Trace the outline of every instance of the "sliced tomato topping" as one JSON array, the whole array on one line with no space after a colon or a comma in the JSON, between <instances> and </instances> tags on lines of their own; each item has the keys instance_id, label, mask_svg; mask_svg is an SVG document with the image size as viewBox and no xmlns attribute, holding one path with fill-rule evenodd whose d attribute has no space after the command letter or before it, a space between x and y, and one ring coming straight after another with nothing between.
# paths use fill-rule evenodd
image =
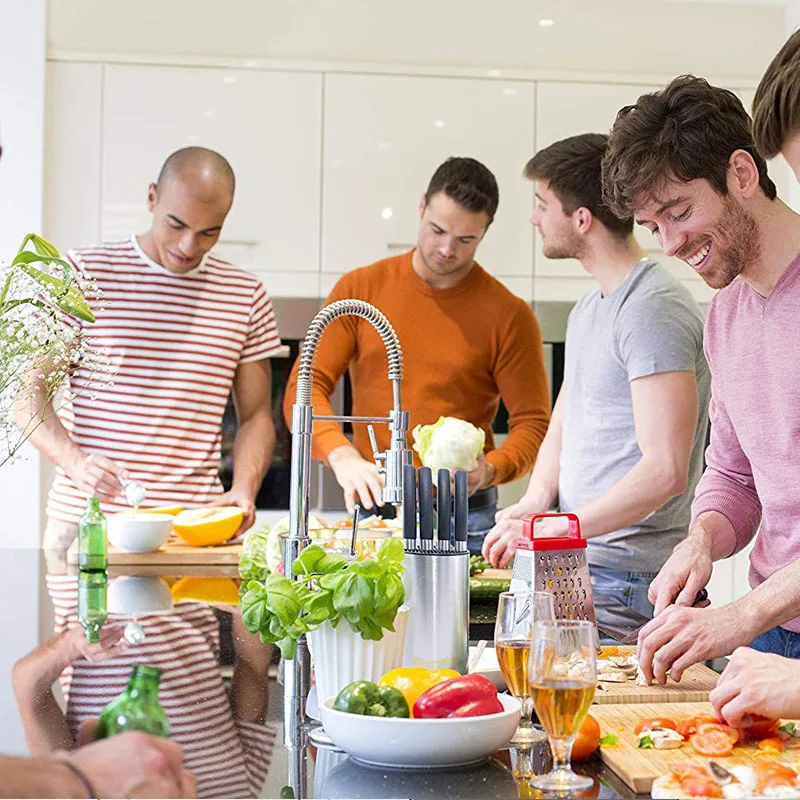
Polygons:
<instances>
[{"instance_id":1,"label":"sliced tomato topping","mask_svg":"<svg viewBox=\"0 0 800 800\"><path fill-rule=\"evenodd\" d=\"M671 770L673 777L680 781L683 778L692 776L696 777L709 778L710 776L706 768L690 763L681 762L671 765Z\"/></svg>"},{"instance_id":2,"label":"sliced tomato topping","mask_svg":"<svg viewBox=\"0 0 800 800\"><path fill-rule=\"evenodd\" d=\"M680 781L681 788L686 794L694 797L721 798L724 796L720 784L708 777L701 777L689 776Z\"/></svg>"},{"instance_id":3,"label":"sliced tomato topping","mask_svg":"<svg viewBox=\"0 0 800 800\"><path fill-rule=\"evenodd\" d=\"M783 741L777 737L765 737L758 741L758 747L760 750L774 752L782 752L785 748Z\"/></svg>"},{"instance_id":4,"label":"sliced tomato topping","mask_svg":"<svg viewBox=\"0 0 800 800\"><path fill-rule=\"evenodd\" d=\"M731 739L733 744L736 744L742 737L741 731L723 723L700 723L697 728L697 733L718 732L726 735Z\"/></svg>"},{"instance_id":5,"label":"sliced tomato topping","mask_svg":"<svg viewBox=\"0 0 800 800\"><path fill-rule=\"evenodd\" d=\"M743 730L754 738L761 738L774 735L780 725L780 720L771 719L763 716L762 715L750 715L752 720L752 724Z\"/></svg>"},{"instance_id":6,"label":"sliced tomato topping","mask_svg":"<svg viewBox=\"0 0 800 800\"><path fill-rule=\"evenodd\" d=\"M657 728L677 730L676 724L671 720L667 718L650 718L640 721L635 727L634 732L637 736L642 732Z\"/></svg>"},{"instance_id":7,"label":"sliced tomato topping","mask_svg":"<svg viewBox=\"0 0 800 800\"><path fill-rule=\"evenodd\" d=\"M762 762L755 765L754 769L761 788L766 788L770 786L795 785L798 779L797 773L791 768L778 762L771 761L769 762Z\"/></svg>"},{"instance_id":8,"label":"sliced tomato topping","mask_svg":"<svg viewBox=\"0 0 800 800\"><path fill-rule=\"evenodd\" d=\"M697 732L697 728L699 724L708 723L717 723L718 721L715 717L709 716L699 716L680 721L677 726L677 731L687 739L692 735Z\"/></svg>"},{"instance_id":9,"label":"sliced tomato topping","mask_svg":"<svg viewBox=\"0 0 800 800\"><path fill-rule=\"evenodd\" d=\"M706 757L720 757L729 755L732 752L735 742L728 734L722 731L710 730L705 731L700 731L690 736L689 741L693 749L699 754Z\"/></svg>"}]
</instances>

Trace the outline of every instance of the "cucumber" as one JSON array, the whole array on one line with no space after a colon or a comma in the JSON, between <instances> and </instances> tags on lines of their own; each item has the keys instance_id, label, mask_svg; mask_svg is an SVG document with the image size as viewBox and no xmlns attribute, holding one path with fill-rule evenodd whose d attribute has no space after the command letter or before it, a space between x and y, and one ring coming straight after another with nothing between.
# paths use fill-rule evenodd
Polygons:
<instances>
[{"instance_id":1,"label":"cucumber","mask_svg":"<svg viewBox=\"0 0 800 800\"><path fill-rule=\"evenodd\" d=\"M498 597L500 593L508 591L510 586L510 579L498 578L476 578L470 578L469 584L470 588L470 598L474 600L493 599Z\"/></svg>"}]
</instances>

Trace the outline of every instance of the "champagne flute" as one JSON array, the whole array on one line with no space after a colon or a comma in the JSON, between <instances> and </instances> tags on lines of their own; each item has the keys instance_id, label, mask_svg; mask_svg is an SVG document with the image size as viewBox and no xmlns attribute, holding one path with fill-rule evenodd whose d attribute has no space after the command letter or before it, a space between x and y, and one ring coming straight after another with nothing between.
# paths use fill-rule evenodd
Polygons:
<instances>
[{"instance_id":1,"label":"champagne flute","mask_svg":"<svg viewBox=\"0 0 800 800\"><path fill-rule=\"evenodd\" d=\"M548 592L504 592L499 595L498 608L495 630L495 647L501 671L511 694L522 701L522 710L519 727L510 741L514 744L529 743L544 740L545 735L532 724L532 705L528 674L529 655L533 630L540 621L555 619L553 595Z\"/></svg>"},{"instance_id":2,"label":"champagne flute","mask_svg":"<svg viewBox=\"0 0 800 800\"><path fill-rule=\"evenodd\" d=\"M561 621L543 621L535 627L530 652L529 677L533 704L539 719L548 735L553 756L553 768L550 773L532 779L531 784L544 791L571 792L588 788L593 784L591 778L574 774L571 768L571 752L574 739L587 713L595 692L596 680L596 630L594 624L586 621Z\"/></svg>"}]
</instances>

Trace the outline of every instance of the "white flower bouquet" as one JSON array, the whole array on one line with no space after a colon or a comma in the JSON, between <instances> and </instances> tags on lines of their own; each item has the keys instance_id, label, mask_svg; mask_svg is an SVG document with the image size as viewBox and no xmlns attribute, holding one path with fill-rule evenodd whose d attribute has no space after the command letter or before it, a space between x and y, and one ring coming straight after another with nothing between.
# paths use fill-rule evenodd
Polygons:
<instances>
[{"instance_id":1,"label":"white flower bouquet","mask_svg":"<svg viewBox=\"0 0 800 800\"><path fill-rule=\"evenodd\" d=\"M102 354L93 349L84 335L81 323L92 323L96 319L86 297L100 298L95 288L66 261L61 259L56 247L32 232L25 237L17 253L9 264L0 264L0 466L14 456L22 444L44 419L49 400L54 402L65 382L79 364L92 375L108 372L108 365ZM71 396L91 386L85 385L80 387L70 386Z\"/></svg>"}]
</instances>

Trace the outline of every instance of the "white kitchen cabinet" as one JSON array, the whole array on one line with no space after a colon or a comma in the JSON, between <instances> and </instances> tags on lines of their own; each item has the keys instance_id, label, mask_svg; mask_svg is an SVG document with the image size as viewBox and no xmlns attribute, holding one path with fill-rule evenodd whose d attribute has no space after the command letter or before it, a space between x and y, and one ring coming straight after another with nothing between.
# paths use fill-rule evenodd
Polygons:
<instances>
[{"instance_id":1,"label":"white kitchen cabinet","mask_svg":"<svg viewBox=\"0 0 800 800\"><path fill-rule=\"evenodd\" d=\"M62 251L75 247L96 245L100 240L100 204L102 129L102 64L51 62L47 65L46 80L44 190L44 234Z\"/></svg>"},{"instance_id":2,"label":"white kitchen cabinet","mask_svg":"<svg viewBox=\"0 0 800 800\"><path fill-rule=\"evenodd\" d=\"M532 232L528 221L532 210L532 186L520 176L534 149L534 84L530 82L425 77L327 74L325 81L322 244L323 287L329 283L328 276L335 276L416 245L419 202L435 169L449 156L471 156L483 162L496 176L500 191L499 212L478 251L478 261L495 276L518 279L510 285L529 299L532 270Z\"/></svg>"},{"instance_id":3,"label":"white kitchen cabinet","mask_svg":"<svg viewBox=\"0 0 800 800\"><path fill-rule=\"evenodd\" d=\"M169 153L193 143L217 150L229 159L237 178L236 198L216 252L259 274L270 289L270 274L275 275L273 294L316 296L318 292L322 75L310 73L168 67L107 65L103 91L102 232L105 239L116 239L147 228L146 192Z\"/></svg>"},{"instance_id":4,"label":"white kitchen cabinet","mask_svg":"<svg viewBox=\"0 0 800 800\"><path fill-rule=\"evenodd\" d=\"M590 132L609 133L618 112L623 106L635 103L641 94L656 91L662 87L645 85L575 83L542 81L537 83L536 148L540 150L556 141L571 136ZM534 279L534 296L537 301L574 301L596 286L576 259L553 260L546 258L542 251L541 240L537 235L536 240ZM707 302L712 294L699 277L693 274L688 266L677 259L666 257L651 233L638 225L634 234L647 253L671 270L690 290L698 301Z\"/></svg>"}]
</instances>

